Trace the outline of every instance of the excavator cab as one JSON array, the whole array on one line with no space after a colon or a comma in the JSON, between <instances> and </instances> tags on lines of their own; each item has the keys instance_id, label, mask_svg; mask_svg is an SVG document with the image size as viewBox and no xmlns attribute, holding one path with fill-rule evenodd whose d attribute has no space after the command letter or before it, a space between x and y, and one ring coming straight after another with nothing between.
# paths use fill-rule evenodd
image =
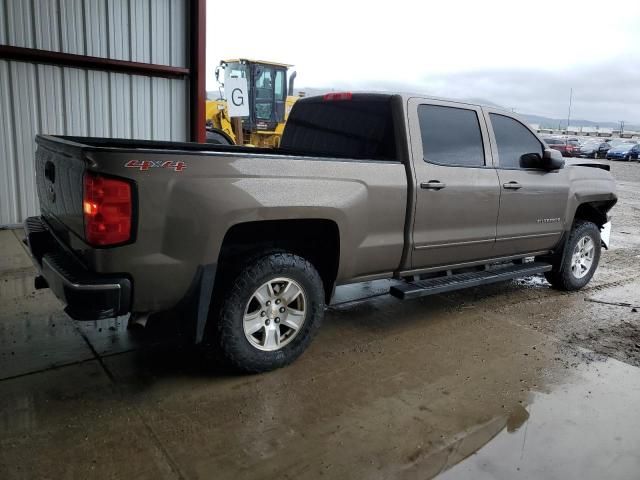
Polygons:
<instances>
[{"instance_id":1,"label":"excavator cab","mask_svg":"<svg viewBox=\"0 0 640 480\"><path fill-rule=\"evenodd\" d=\"M247 80L249 113L247 117L232 119L229 114L227 94L223 94L221 89L219 98L215 100L208 100L206 104L207 140L211 143L225 143L270 148L278 148L289 112L298 98L293 95L293 88L296 71L290 74L287 83L287 73L291 65L272 62L243 59L222 60L215 71L216 79L222 88L228 78L243 78Z\"/></svg>"},{"instance_id":2,"label":"excavator cab","mask_svg":"<svg viewBox=\"0 0 640 480\"><path fill-rule=\"evenodd\" d=\"M249 92L249 107L250 115L242 120L242 126L248 137L255 131L275 131L279 124L284 123L286 114L287 102L287 94L292 95L294 74L291 75L289 89L287 85L287 70L291 65L270 62L242 59L222 60L216 71L216 78L220 84L224 86L224 81L221 77L221 72L224 71L224 78L246 78Z\"/></svg>"}]
</instances>

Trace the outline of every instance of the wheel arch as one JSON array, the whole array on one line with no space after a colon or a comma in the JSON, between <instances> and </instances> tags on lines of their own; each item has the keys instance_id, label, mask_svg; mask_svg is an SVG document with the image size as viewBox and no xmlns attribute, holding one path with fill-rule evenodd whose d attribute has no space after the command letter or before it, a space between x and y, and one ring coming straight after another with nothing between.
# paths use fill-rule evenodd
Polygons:
<instances>
[{"instance_id":1,"label":"wheel arch","mask_svg":"<svg viewBox=\"0 0 640 480\"><path fill-rule=\"evenodd\" d=\"M600 228L602 228L604 224L608 222L608 211L615 205L616 201L615 199L610 199L606 200L597 200L585 202L578 205L573 216L572 226L578 220L590 221L595 224Z\"/></svg>"},{"instance_id":2,"label":"wheel arch","mask_svg":"<svg viewBox=\"0 0 640 480\"><path fill-rule=\"evenodd\" d=\"M218 258L218 271L216 275L216 284L226 276L234 272L234 268L251 257L269 251L285 250L301 256L309 261L318 271L322 280L325 292L325 298L328 303L333 293L340 263L340 232L338 224L333 220L317 218L304 218L302 219L265 220L243 222L232 225L226 232L223 239Z\"/></svg>"},{"instance_id":3,"label":"wheel arch","mask_svg":"<svg viewBox=\"0 0 640 480\"><path fill-rule=\"evenodd\" d=\"M608 213L617 201L617 197L613 196L603 199L591 199L578 204L572 214L567 217L571 220L567 224L566 229L551 254L540 257L556 265L563 262L566 254L566 248L569 237L578 220L588 221L593 223L600 229L609 221L608 217Z\"/></svg>"}]
</instances>

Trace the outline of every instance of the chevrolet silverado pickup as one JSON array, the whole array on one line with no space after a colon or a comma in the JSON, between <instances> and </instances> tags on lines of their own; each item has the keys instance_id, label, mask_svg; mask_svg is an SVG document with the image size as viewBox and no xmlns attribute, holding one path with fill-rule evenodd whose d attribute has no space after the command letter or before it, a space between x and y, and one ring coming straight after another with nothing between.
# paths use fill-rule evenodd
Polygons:
<instances>
[{"instance_id":1,"label":"chevrolet silverado pickup","mask_svg":"<svg viewBox=\"0 0 640 480\"><path fill-rule=\"evenodd\" d=\"M35 172L42 215L26 220L27 241L37 268L36 287L49 288L66 304L66 312L74 319L82 320L124 316L145 319L160 312L174 312L192 340L239 370L256 373L290 364L309 345L338 284L393 278L390 295L406 299L542 273L553 287L571 291L587 285L598 265L602 246L607 247L610 228L609 211L617 201L615 184L606 163L587 160L563 160L559 152L546 148L541 138L513 113L480 105L402 94L334 93L299 100L292 109L279 148L267 149L221 145L38 135Z\"/></svg>"}]
</instances>

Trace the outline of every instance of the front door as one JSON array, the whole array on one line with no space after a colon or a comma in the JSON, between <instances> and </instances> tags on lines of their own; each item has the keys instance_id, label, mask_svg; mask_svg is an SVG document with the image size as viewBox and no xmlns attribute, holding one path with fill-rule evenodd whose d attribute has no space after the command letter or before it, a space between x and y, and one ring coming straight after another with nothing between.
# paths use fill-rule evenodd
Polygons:
<instances>
[{"instance_id":1,"label":"front door","mask_svg":"<svg viewBox=\"0 0 640 480\"><path fill-rule=\"evenodd\" d=\"M488 122L491 127L489 131L494 149L493 153L500 182L501 191L495 250L495 256L504 256L550 250L558 243L565 227L568 196L568 172L566 168L551 172L543 170L520 168L520 157L527 153L543 154L544 146L534 133L521 122L500 112L487 109L486 113Z\"/></svg>"},{"instance_id":2,"label":"front door","mask_svg":"<svg viewBox=\"0 0 640 480\"><path fill-rule=\"evenodd\" d=\"M480 108L471 105L414 98L409 100L409 125L412 141L413 164L416 183L415 216L412 235L412 269L416 270L430 267L459 264L491 257L496 234L496 225L499 202L499 185L496 171L493 167L485 122Z\"/></svg>"}]
</instances>

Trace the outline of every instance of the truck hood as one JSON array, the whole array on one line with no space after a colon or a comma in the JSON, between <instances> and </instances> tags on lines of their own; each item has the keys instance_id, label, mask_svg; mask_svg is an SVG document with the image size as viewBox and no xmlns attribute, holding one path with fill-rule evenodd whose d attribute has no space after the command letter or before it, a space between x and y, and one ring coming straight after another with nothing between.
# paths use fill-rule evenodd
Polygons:
<instances>
[{"instance_id":1,"label":"truck hood","mask_svg":"<svg viewBox=\"0 0 640 480\"><path fill-rule=\"evenodd\" d=\"M606 163L600 162L594 160L580 159L565 159L565 166L577 166L586 167L599 168L610 172L610 165Z\"/></svg>"}]
</instances>

